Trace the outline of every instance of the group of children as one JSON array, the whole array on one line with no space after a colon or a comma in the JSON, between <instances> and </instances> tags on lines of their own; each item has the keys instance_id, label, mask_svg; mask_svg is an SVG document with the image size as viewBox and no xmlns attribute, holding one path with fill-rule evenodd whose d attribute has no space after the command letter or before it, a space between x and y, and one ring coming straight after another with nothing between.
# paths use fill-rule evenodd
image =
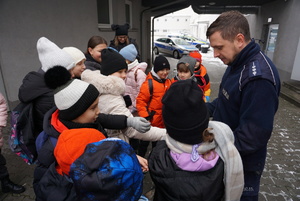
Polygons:
<instances>
[{"instance_id":1,"label":"group of children","mask_svg":"<svg viewBox=\"0 0 300 201\"><path fill-rule=\"evenodd\" d=\"M233 145L233 135L228 126L219 122L210 122L205 103L210 98L210 85L208 76L199 52L193 52L182 57L177 64L177 75L171 79L167 78L171 67L168 60L162 55L156 57L150 72L146 75L147 63L139 62L137 46L129 44L118 50L107 46L107 42L101 36L94 36L89 39L87 50L85 54L75 47L66 47L61 49L47 38L43 37L38 40L37 47L42 66L40 72L31 73L44 89L38 94L43 94L48 100L47 112L42 113L43 121L38 138L43 138L43 143L37 151L37 164L34 174L34 188L37 200L147 200L142 194L143 172L149 171L156 187L154 200L188 200L190 196L199 198L206 197L212 200L218 200L226 196L226 200L238 200L243 186L241 163L239 155ZM33 79L26 77L20 89L19 98L30 90L29 80ZM144 158L150 140L154 148L157 141L157 146L152 152L148 160ZM168 183L170 177L183 186L181 190ZM131 139L139 140L138 147L130 146ZM201 183L201 189L194 192L190 190ZM214 178L208 179L207 172L213 172ZM184 177L190 178L189 182L180 180ZM215 194L208 191L215 188ZM118 30L121 35L125 30Z\"/></svg>"}]
</instances>

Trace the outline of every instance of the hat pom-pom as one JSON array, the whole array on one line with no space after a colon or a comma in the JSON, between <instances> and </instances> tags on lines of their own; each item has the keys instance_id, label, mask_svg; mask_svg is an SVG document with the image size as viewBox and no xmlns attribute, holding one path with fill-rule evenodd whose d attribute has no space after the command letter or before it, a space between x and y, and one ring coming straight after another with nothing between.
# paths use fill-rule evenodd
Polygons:
<instances>
[{"instance_id":1,"label":"hat pom-pom","mask_svg":"<svg viewBox=\"0 0 300 201\"><path fill-rule=\"evenodd\" d=\"M124 25L128 30L130 28L130 24L129 23L125 23Z\"/></svg>"},{"instance_id":2,"label":"hat pom-pom","mask_svg":"<svg viewBox=\"0 0 300 201\"><path fill-rule=\"evenodd\" d=\"M48 87L52 89L56 89L56 88L61 86L65 84L70 80L71 80L71 75L69 71L65 68L61 66L56 66L52 68L51 68L46 72L44 76L45 82Z\"/></svg>"},{"instance_id":3,"label":"hat pom-pom","mask_svg":"<svg viewBox=\"0 0 300 201\"><path fill-rule=\"evenodd\" d=\"M111 28L114 32L119 26L119 25L112 24L111 27Z\"/></svg>"}]
</instances>

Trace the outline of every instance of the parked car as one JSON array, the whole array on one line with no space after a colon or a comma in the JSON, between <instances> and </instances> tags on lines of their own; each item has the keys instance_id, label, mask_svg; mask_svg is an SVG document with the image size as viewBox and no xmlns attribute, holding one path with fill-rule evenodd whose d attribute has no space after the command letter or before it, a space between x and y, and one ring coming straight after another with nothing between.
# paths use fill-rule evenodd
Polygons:
<instances>
[{"instance_id":1,"label":"parked car","mask_svg":"<svg viewBox=\"0 0 300 201\"><path fill-rule=\"evenodd\" d=\"M190 44L186 41L180 38L158 38L154 43L153 50L156 55L160 54L158 53L163 53L171 55L175 58L178 59L182 57L182 55L186 54L190 54L188 53L194 51L199 51L195 46Z\"/></svg>"},{"instance_id":2,"label":"parked car","mask_svg":"<svg viewBox=\"0 0 300 201\"><path fill-rule=\"evenodd\" d=\"M199 50L201 50L201 46L206 45L204 46L210 48L210 43L205 40L201 39L199 39L191 35L185 34L169 34L166 36L171 37L175 38L175 37L184 39L185 40L191 44L196 46Z\"/></svg>"}]
</instances>

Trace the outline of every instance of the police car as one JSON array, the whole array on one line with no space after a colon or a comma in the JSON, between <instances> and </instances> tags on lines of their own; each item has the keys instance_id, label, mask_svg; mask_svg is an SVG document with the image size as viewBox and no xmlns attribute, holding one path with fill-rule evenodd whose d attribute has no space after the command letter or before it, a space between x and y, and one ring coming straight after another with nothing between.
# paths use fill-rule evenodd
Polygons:
<instances>
[{"instance_id":1,"label":"police car","mask_svg":"<svg viewBox=\"0 0 300 201\"><path fill-rule=\"evenodd\" d=\"M182 57L182 55L187 54L189 54L189 52L198 51L200 50L194 46L196 45L192 45L186 41L180 38L171 38L165 37L167 38L159 38L155 40L153 48L154 53L157 55L160 53L163 53L171 55L175 58L178 59Z\"/></svg>"}]
</instances>

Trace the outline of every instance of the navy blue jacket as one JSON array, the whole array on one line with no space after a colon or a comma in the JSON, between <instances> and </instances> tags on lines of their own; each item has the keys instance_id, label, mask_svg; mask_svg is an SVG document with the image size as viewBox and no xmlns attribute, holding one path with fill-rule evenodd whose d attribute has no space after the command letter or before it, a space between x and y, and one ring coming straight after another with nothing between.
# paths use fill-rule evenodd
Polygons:
<instances>
[{"instance_id":1,"label":"navy blue jacket","mask_svg":"<svg viewBox=\"0 0 300 201\"><path fill-rule=\"evenodd\" d=\"M276 68L270 59L265 56L260 50L259 45L252 40L238 55L232 64L226 69L221 82L218 97L212 103L207 103L210 113L214 120L223 122L229 125L234 132L235 140L235 144L243 160L244 170L253 171L263 171L266 155L267 144L272 132L274 117L278 107L278 98L280 90L280 79Z\"/></svg>"}]
</instances>

